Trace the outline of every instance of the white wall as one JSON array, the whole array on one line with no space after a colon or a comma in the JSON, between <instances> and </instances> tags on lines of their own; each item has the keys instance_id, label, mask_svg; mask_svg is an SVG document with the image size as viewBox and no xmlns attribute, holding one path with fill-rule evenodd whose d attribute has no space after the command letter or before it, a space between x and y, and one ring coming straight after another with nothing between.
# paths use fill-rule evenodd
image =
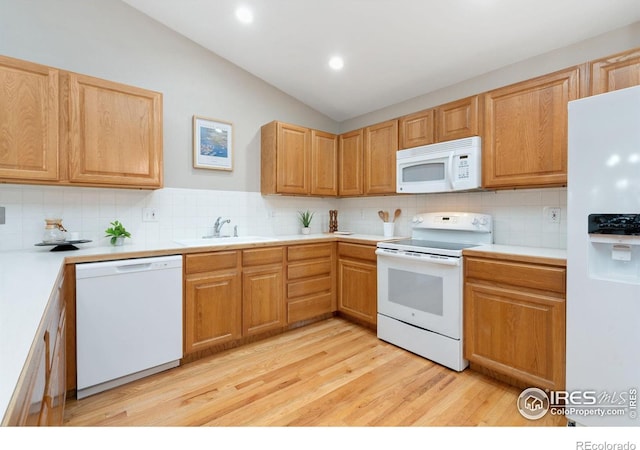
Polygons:
<instances>
[{"instance_id":1,"label":"white wall","mask_svg":"<svg viewBox=\"0 0 640 450\"><path fill-rule=\"evenodd\" d=\"M340 132L345 132L443 104L449 102L556 71L636 47L640 47L640 21L630 25L590 39L531 58L442 89L345 121L340 124Z\"/></svg>"},{"instance_id":2,"label":"white wall","mask_svg":"<svg viewBox=\"0 0 640 450\"><path fill-rule=\"evenodd\" d=\"M496 226L494 238L496 243L564 248L566 241L565 211L566 189L550 189L338 199L263 197L259 194L260 125L276 119L333 132L345 131L416 111L640 45L640 23L504 68L456 85L339 124L147 17L122 2L111 0L0 0L0 54L27 60L159 91L164 94L164 133L165 189L151 192L134 190L36 186L0 185L0 206L6 206L6 224L0 226L0 250L30 248L41 240L45 217L59 216L70 231L77 231L97 245L106 243L103 233L111 220L120 219L133 233L133 239L150 242L162 239L193 238L208 234L217 215L230 218L241 234L285 235L298 232L297 211L308 208L317 212L311 231L320 233L328 228L328 209L339 209L339 228L365 234L383 234L377 210L402 208L403 213L397 224L396 235L409 235L409 219L417 212L451 210L477 211L493 214ZM192 169L192 118L194 114L233 122L235 137L235 167L232 173ZM542 212L545 206L561 206L563 221L558 225L545 223ZM142 223L143 207L153 207L159 210L159 222Z\"/></svg>"},{"instance_id":3,"label":"white wall","mask_svg":"<svg viewBox=\"0 0 640 450\"><path fill-rule=\"evenodd\" d=\"M34 249L34 244L42 240L45 218L61 217L66 230L79 232L82 238L92 240L91 245L107 245L109 240L104 238L104 231L114 219L120 220L133 235L130 242L147 243L185 238L198 238L212 233L212 226L218 216L231 219L231 223L223 226L223 234L232 234L234 225L238 225L238 234L275 236L299 233L298 211L309 209L316 213L312 223L312 233L328 232L329 209L338 209L339 230L382 236L382 223L377 214L377 210L387 210L392 213L397 207L403 211L396 223L396 236L410 236L410 220L416 213L443 211L471 211L492 214L495 223L494 242L501 244L562 248L566 248L566 188L509 191L393 196L335 199L269 196L265 197L255 192L170 188L154 191L115 189L16 185L0 185L0 206L6 207L6 225L0 225L0 250ZM561 207L561 224L549 224L544 220L543 210L545 206ZM148 207L157 209L158 222L142 222L142 209Z\"/></svg>"},{"instance_id":4,"label":"white wall","mask_svg":"<svg viewBox=\"0 0 640 450\"><path fill-rule=\"evenodd\" d=\"M165 186L170 187L228 190L260 192L260 126L276 119L333 132L337 132L337 123L234 65L156 22L124 3L116 0L0 0L0 54L137 86L163 93L164 123L164 164ZM192 115L214 118L234 123L234 171L228 172L192 168Z\"/></svg>"}]
</instances>

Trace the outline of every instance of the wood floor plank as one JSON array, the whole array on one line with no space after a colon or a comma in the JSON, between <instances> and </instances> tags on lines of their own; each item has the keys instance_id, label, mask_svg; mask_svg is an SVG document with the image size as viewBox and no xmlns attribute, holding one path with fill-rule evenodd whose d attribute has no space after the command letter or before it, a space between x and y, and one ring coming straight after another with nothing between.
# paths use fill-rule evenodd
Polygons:
<instances>
[{"instance_id":1,"label":"wood floor plank","mask_svg":"<svg viewBox=\"0 0 640 450\"><path fill-rule=\"evenodd\" d=\"M378 339L375 332L339 318L333 318L214 355L81 400L68 400L65 412L65 426L412 426L565 426L563 419L548 416L538 421L529 421L518 413L515 403L520 390L468 369L458 373Z\"/></svg>"}]
</instances>

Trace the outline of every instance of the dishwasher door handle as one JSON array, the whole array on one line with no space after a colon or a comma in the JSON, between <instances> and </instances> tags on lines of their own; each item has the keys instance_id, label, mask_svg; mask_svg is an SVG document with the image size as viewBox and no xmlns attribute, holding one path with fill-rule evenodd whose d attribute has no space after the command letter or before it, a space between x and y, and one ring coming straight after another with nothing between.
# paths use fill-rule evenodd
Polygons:
<instances>
[{"instance_id":1,"label":"dishwasher door handle","mask_svg":"<svg viewBox=\"0 0 640 450\"><path fill-rule=\"evenodd\" d=\"M152 263L137 263L135 264L128 264L122 265L115 267L116 271L120 273L137 272L142 271L146 271L152 269Z\"/></svg>"}]
</instances>

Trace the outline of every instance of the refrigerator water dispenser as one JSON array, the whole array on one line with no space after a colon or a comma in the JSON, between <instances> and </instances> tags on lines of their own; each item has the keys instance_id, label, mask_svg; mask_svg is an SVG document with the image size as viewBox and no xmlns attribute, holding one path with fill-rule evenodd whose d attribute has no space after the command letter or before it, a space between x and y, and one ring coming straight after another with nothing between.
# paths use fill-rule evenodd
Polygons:
<instances>
[{"instance_id":1,"label":"refrigerator water dispenser","mask_svg":"<svg viewBox=\"0 0 640 450\"><path fill-rule=\"evenodd\" d=\"M640 214L589 214L589 239L590 243L589 256L589 273L590 277L597 279L636 284L640 284Z\"/></svg>"}]
</instances>

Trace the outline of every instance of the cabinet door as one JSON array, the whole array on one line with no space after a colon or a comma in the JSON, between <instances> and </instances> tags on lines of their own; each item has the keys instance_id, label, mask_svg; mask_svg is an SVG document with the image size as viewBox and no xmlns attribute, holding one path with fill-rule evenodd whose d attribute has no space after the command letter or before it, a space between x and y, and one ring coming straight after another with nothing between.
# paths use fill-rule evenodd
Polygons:
<instances>
[{"instance_id":1,"label":"cabinet door","mask_svg":"<svg viewBox=\"0 0 640 450\"><path fill-rule=\"evenodd\" d=\"M342 196L354 196L363 194L363 130L359 129L348 133L342 134L339 139L340 143L339 148L339 187L338 194Z\"/></svg>"},{"instance_id":2,"label":"cabinet door","mask_svg":"<svg viewBox=\"0 0 640 450\"><path fill-rule=\"evenodd\" d=\"M282 123L278 123L277 128L277 147L276 164L277 192L289 194L310 194L310 130L304 127Z\"/></svg>"},{"instance_id":3,"label":"cabinet door","mask_svg":"<svg viewBox=\"0 0 640 450\"><path fill-rule=\"evenodd\" d=\"M373 325L377 324L377 267L375 263L340 258L338 262L338 310Z\"/></svg>"},{"instance_id":4,"label":"cabinet door","mask_svg":"<svg viewBox=\"0 0 640 450\"><path fill-rule=\"evenodd\" d=\"M338 140L336 135L315 130L311 131L311 194L323 196L336 196L338 192L338 173L337 169L338 155Z\"/></svg>"},{"instance_id":5,"label":"cabinet door","mask_svg":"<svg viewBox=\"0 0 640 450\"><path fill-rule=\"evenodd\" d=\"M479 135L478 95L470 97L436 107L436 122L437 126L436 137L437 142L441 142L456 139Z\"/></svg>"},{"instance_id":6,"label":"cabinet door","mask_svg":"<svg viewBox=\"0 0 640 450\"><path fill-rule=\"evenodd\" d=\"M200 350L218 344L241 338L241 304L240 275L238 271L228 271L230 272L187 275L185 283L185 354Z\"/></svg>"},{"instance_id":7,"label":"cabinet door","mask_svg":"<svg viewBox=\"0 0 640 450\"><path fill-rule=\"evenodd\" d=\"M567 102L578 98L579 88L579 67L566 70L492 91L484 95L485 122L483 148L483 188L502 188L529 187L551 185L565 185L567 178Z\"/></svg>"},{"instance_id":8,"label":"cabinet door","mask_svg":"<svg viewBox=\"0 0 640 450\"><path fill-rule=\"evenodd\" d=\"M243 269L243 322L243 335L247 336L261 333L266 331L279 329L285 325L285 318L283 276L283 269L281 264L277 265L247 268Z\"/></svg>"},{"instance_id":9,"label":"cabinet door","mask_svg":"<svg viewBox=\"0 0 640 450\"><path fill-rule=\"evenodd\" d=\"M0 56L0 128L1 132L0 147L0 179L35 181L54 181L59 179L58 165L59 153L58 113L59 103L59 72L53 68Z\"/></svg>"},{"instance_id":10,"label":"cabinet door","mask_svg":"<svg viewBox=\"0 0 640 450\"><path fill-rule=\"evenodd\" d=\"M435 109L430 109L405 116L399 119L399 148L404 149L418 146L431 144L435 142Z\"/></svg>"},{"instance_id":11,"label":"cabinet door","mask_svg":"<svg viewBox=\"0 0 640 450\"><path fill-rule=\"evenodd\" d=\"M158 188L162 186L162 94L78 74L69 74L69 182L86 184L125 186L147 188Z\"/></svg>"},{"instance_id":12,"label":"cabinet door","mask_svg":"<svg viewBox=\"0 0 640 450\"><path fill-rule=\"evenodd\" d=\"M540 293L536 293L525 290L477 283L466 283L464 308L465 358L486 368L520 381L529 386L558 390L564 389L565 377L565 303L563 299Z\"/></svg>"},{"instance_id":13,"label":"cabinet door","mask_svg":"<svg viewBox=\"0 0 640 450\"><path fill-rule=\"evenodd\" d=\"M590 77L590 94L594 95L634 86L640 85L640 47L632 50L606 57L589 63Z\"/></svg>"},{"instance_id":14,"label":"cabinet door","mask_svg":"<svg viewBox=\"0 0 640 450\"><path fill-rule=\"evenodd\" d=\"M364 137L364 194L389 194L396 193L396 153L398 149L398 120L393 120L365 128Z\"/></svg>"}]
</instances>

